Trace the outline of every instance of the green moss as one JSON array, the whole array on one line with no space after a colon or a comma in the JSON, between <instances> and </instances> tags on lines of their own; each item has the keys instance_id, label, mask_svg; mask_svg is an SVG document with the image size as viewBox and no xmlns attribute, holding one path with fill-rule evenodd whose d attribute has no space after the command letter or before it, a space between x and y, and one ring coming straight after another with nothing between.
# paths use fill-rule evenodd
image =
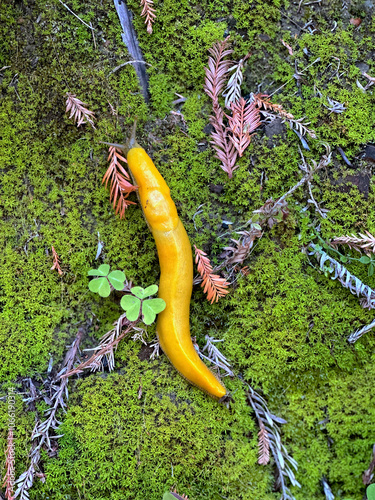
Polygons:
<instances>
[{"instance_id":1,"label":"green moss","mask_svg":"<svg viewBox=\"0 0 375 500\"><path fill-rule=\"evenodd\" d=\"M166 488L174 486L189 495L192 500L200 498L219 499L222 494L231 499L242 498L273 498L266 493L268 479L259 470L251 472L251 464L257 460L256 440L247 438L247 432L255 426L247 414L243 394L239 393L235 407L231 413L192 387L173 371L166 359L153 362L140 362L132 347L125 347L119 355L126 363L122 375L112 375L104 380L99 377L93 377L78 384L63 426L64 437L62 438L59 459L48 462L48 481L40 489L39 498L46 498L52 491L55 498L78 498L78 492L85 492L86 498L147 498L159 500ZM142 396L138 397L140 383L142 387Z\"/></svg>"},{"instance_id":2,"label":"green moss","mask_svg":"<svg viewBox=\"0 0 375 500\"><path fill-rule=\"evenodd\" d=\"M150 77L149 86L152 103L156 110L157 117L163 117L170 111L171 107L171 103L173 99L173 94L170 90L172 86L167 76L163 74L155 74Z\"/></svg>"}]
</instances>

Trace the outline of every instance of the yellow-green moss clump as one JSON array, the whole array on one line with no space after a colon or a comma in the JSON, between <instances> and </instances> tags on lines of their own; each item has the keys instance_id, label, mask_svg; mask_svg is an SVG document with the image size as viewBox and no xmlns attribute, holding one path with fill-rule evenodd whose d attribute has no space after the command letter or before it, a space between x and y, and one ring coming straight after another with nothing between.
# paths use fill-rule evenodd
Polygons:
<instances>
[{"instance_id":1,"label":"yellow-green moss clump","mask_svg":"<svg viewBox=\"0 0 375 500\"><path fill-rule=\"evenodd\" d=\"M102 300L88 292L87 270L104 262L123 270L136 285L147 286L158 281L159 270L154 242L137 204L128 209L124 220L116 218L101 181L106 169L107 150L99 141L122 142L137 115L139 141L149 151L167 181L192 242L209 253L214 263L234 233L267 199L279 197L301 179L299 139L286 125L280 137L271 139L259 129L230 182L214 156L207 131L211 109L203 88L207 49L230 33L236 59L250 52L242 92L281 90L273 97L298 118L305 116L318 139L307 138L311 151L303 151L307 161L319 160L327 142L333 150L332 163L313 178L313 195L329 213L324 221L308 203L302 188L289 200L289 218L265 234L246 261L251 273L239 278L228 296L212 306L205 300L200 287L194 290L191 308L191 331L201 346L207 333L223 340L222 350L245 380L265 395L271 412L286 419L281 440L300 465L296 477L303 487L291 489L296 500L324 500L321 478L325 475L336 498L361 500L364 492L361 476L368 466L374 441L374 336L370 332L353 346L346 343L348 334L374 319L348 291L319 272L316 262L304 250L320 224L322 238L375 229L374 198L370 164L360 157L365 144L375 142L373 89L361 90L368 82L361 72L375 76L373 56L375 27L365 2L352 2L351 11L341 11L342 0L302 8L299 23L313 21L316 33L302 32L289 19L297 14L297 5L278 0L154 1L157 15L152 35L147 35L137 0L127 3L134 13L134 23L150 74L150 104L143 101L134 69L130 64L109 75L112 69L129 59L113 4L108 0L102 2L71 0L68 5L85 23L93 22L93 33L57 1L27 0L6 2L0 6L0 65L1 69L0 148L0 376L4 396L10 384L21 391L22 377L32 377L37 386L44 380L50 357L58 367L80 324L89 330L82 347L93 346L119 315L118 297ZM94 374L70 383L69 409L63 420L57 456L49 457L43 451L41 466L46 482L36 481L29 498L57 500L139 499L160 500L165 489L175 486L192 500L277 500L281 494L274 491L274 462L263 468L257 464L257 425L239 378L224 380L234 398L228 410L184 381L163 356L153 361L145 360L141 345L130 341L119 346L115 374ZM35 416L41 418L47 405L40 401L32 412L22 400L25 394L17 396L16 423L16 474L26 470ZM76 94L96 114L95 130L88 125L78 128L64 114L66 91ZM5 399L0 400L0 449L4 449L7 435L7 409ZM375 276L368 277L366 267L356 262L349 269L370 286L375 287ZM176 91L187 99L181 109L184 119L170 113ZM61 259L62 276L51 270L53 245ZM346 108L340 115L327 109L329 97ZM105 246L98 262L94 262L99 234ZM349 23L350 16L361 16L364 21L358 30ZM342 147L354 166L346 165L336 146ZM293 55L280 43L281 38L293 47ZM219 195L210 185L223 186Z\"/></svg>"}]
</instances>

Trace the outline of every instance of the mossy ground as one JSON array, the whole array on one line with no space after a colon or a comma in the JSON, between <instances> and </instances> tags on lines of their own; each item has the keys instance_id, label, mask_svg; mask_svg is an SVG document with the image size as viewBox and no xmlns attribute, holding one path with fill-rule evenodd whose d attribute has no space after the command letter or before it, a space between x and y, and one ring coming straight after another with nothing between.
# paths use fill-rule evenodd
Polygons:
<instances>
[{"instance_id":1,"label":"mossy ground","mask_svg":"<svg viewBox=\"0 0 375 500\"><path fill-rule=\"evenodd\" d=\"M371 2L354 1L344 10L341 1L305 6L297 13L297 3L280 0L155 1L157 17L152 36L147 35L137 0L128 2L135 14L134 23L149 70L151 102L145 105L131 64L108 77L110 70L128 59L113 3L71 0L68 6L96 30L92 33L56 0L9 0L0 6L0 62L1 72L0 145L0 246L0 371L4 394L9 384L20 388L24 377L32 377L35 383L43 381L51 355L57 368L79 325L93 323L84 345L93 345L119 315L118 299L97 299L88 290L87 270L93 267L99 233L105 247L99 260L125 272L140 287L156 283L159 271L155 246L138 205L129 209L124 220L116 218L101 180L106 169L106 152L99 140L123 141L136 114L139 121L139 140L153 157L167 181L192 242L207 251L214 261L232 236L222 221L231 221L238 228L270 197L279 197L299 180L300 142L293 132L285 129L283 138L270 140L259 130L230 182L215 158L204 131L211 107L202 89L208 48L230 32L236 58L251 52L242 92L260 90L270 93L284 85L274 98L298 118L306 115L319 140L309 140L311 152L303 151L308 160L318 160L325 150L319 141L326 141L333 150L333 162L314 179L314 197L331 212L323 221L308 204L302 188L289 201L290 217L265 234L248 260L250 275L240 278L231 294L212 307L195 288L191 308L191 329L201 346L206 333L225 340L221 349L254 389L263 391L272 412L289 421L283 428L283 441L300 466L296 477L303 487L292 491L297 500L322 500L324 495L320 480L325 475L337 499L361 500L365 490L360 476L368 466L375 438L374 383L375 340L371 332L351 347L346 340L349 333L372 320L373 314L360 308L359 301L338 283L326 278L300 249L314 237L312 227L320 224L323 238L361 231L375 232L374 197L371 165L360 156L365 144L375 142L373 88L364 93L357 84L367 85L360 68L374 77L375 27ZM280 498L273 490L273 465L257 466L257 427L239 379L225 381L235 400L228 409L189 385L172 368L164 356L154 361L139 359L140 345L131 341L118 347L116 373L91 375L71 383L69 409L63 420L58 456L43 456L41 467L47 482L37 481L30 493L30 499L161 499L164 490L174 485L191 499L269 500ZM29 411L18 395L16 413L16 474L26 469L35 412ZM64 113L64 92L72 91L96 113L96 131L87 125L77 129ZM187 126L170 113L175 91L188 98L182 109ZM1 400L0 449L4 449L7 433L7 411L5 399ZM64 273L62 277L52 270L51 245L58 251ZM339 115L327 110L327 96L344 104L347 110ZM358 264L349 269L374 288L375 277L367 277L367 270ZM348 168L335 147L341 146L354 166ZM209 184L221 184L225 188L221 195L210 192ZM364 19L359 29L349 23L351 16ZM294 48L292 57L279 41L281 37ZM316 33L297 27L302 26L312 19ZM366 189L357 189L361 178L370 179ZM111 115L109 103L118 111L118 117ZM40 416L45 408L44 403L36 406ZM301 76L296 87L296 69Z\"/></svg>"}]
</instances>

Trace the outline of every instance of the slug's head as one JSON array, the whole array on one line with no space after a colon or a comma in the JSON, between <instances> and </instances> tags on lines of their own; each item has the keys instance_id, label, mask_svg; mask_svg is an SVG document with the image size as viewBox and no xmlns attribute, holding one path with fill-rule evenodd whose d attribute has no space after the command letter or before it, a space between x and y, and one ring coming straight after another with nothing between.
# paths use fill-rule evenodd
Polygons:
<instances>
[{"instance_id":1,"label":"slug's head","mask_svg":"<svg viewBox=\"0 0 375 500\"><path fill-rule=\"evenodd\" d=\"M141 146L137 143L136 138L136 132L137 120L135 120L133 125L132 130L130 137L126 142L125 144L110 143L102 141L100 142L107 145L116 147L121 149L127 154L131 149L136 148L141 148Z\"/></svg>"}]
</instances>

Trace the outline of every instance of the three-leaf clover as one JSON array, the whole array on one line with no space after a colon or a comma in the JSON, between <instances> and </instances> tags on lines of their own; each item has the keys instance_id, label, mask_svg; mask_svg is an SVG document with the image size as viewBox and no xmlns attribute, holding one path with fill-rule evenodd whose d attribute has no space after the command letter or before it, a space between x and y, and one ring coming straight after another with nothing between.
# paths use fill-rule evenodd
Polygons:
<instances>
[{"instance_id":1,"label":"three-leaf clover","mask_svg":"<svg viewBox=\"0 0 375 500\"><path fill-rule=\"evenodd\" d=\"M183 497L179 495L175 492L166 492L165 494L164 492L163 500L184 500L184 497Z\"/></svg>"},{"instance_id":2,"label":"three-leaf clover","mask_svg":"<svg viewBox=\"0 0 375 500\"><path fill-rule=\"evenodd\" d=\"M141 287L132 287L131 290L132 295L126 295L121 298L121 307L125 310L127 319L130 321L136 321L142 311L143 322L148 326L154 322L156 315L165 309L166 305L165 300L158 298L146 299L149 297L157 293L158 289L158 285L152 285L144 289Z\"/></svg>"},{"instance_id":3,"label":"three-leaf clover","mask_svg":"<svg viewBox=\"0 0 375 500\"><path fill-rule=\"evenodd\" d=\"M375 500L375 484L372 484L368 486L366 490L366 493L368 500Z\"/></svg>"},{"instance_id":4,"label":"three-leaf clover","mask_svg":"<svg viewBox=\"0 0 375 500\"><path fill-rule=\"evenodd\" d=\"M374 265L375 261L371 258L369 256L363 255L358 261L364 264L369 264L368 272L368 276L372 276L374 273L374 269L375 271Z\"/></svg>"},{"instance_id":5,"label":"three-leaf clover","mask_svg":"<svg viewBox=\"0 0 375 500\"><path fill-rule=\"evenodd\" d=\"M92 269L88 271L88 276L96 276L97 278L90 281L89 286L90 291L97 293L102 297L109 297L111 290L111 284L114 289L119 291L123 290L126 277L122 271L116 270L110 272L110 267L107 263L102 265L100 265L98 269Z\"/></svg>"}]
</instances>

